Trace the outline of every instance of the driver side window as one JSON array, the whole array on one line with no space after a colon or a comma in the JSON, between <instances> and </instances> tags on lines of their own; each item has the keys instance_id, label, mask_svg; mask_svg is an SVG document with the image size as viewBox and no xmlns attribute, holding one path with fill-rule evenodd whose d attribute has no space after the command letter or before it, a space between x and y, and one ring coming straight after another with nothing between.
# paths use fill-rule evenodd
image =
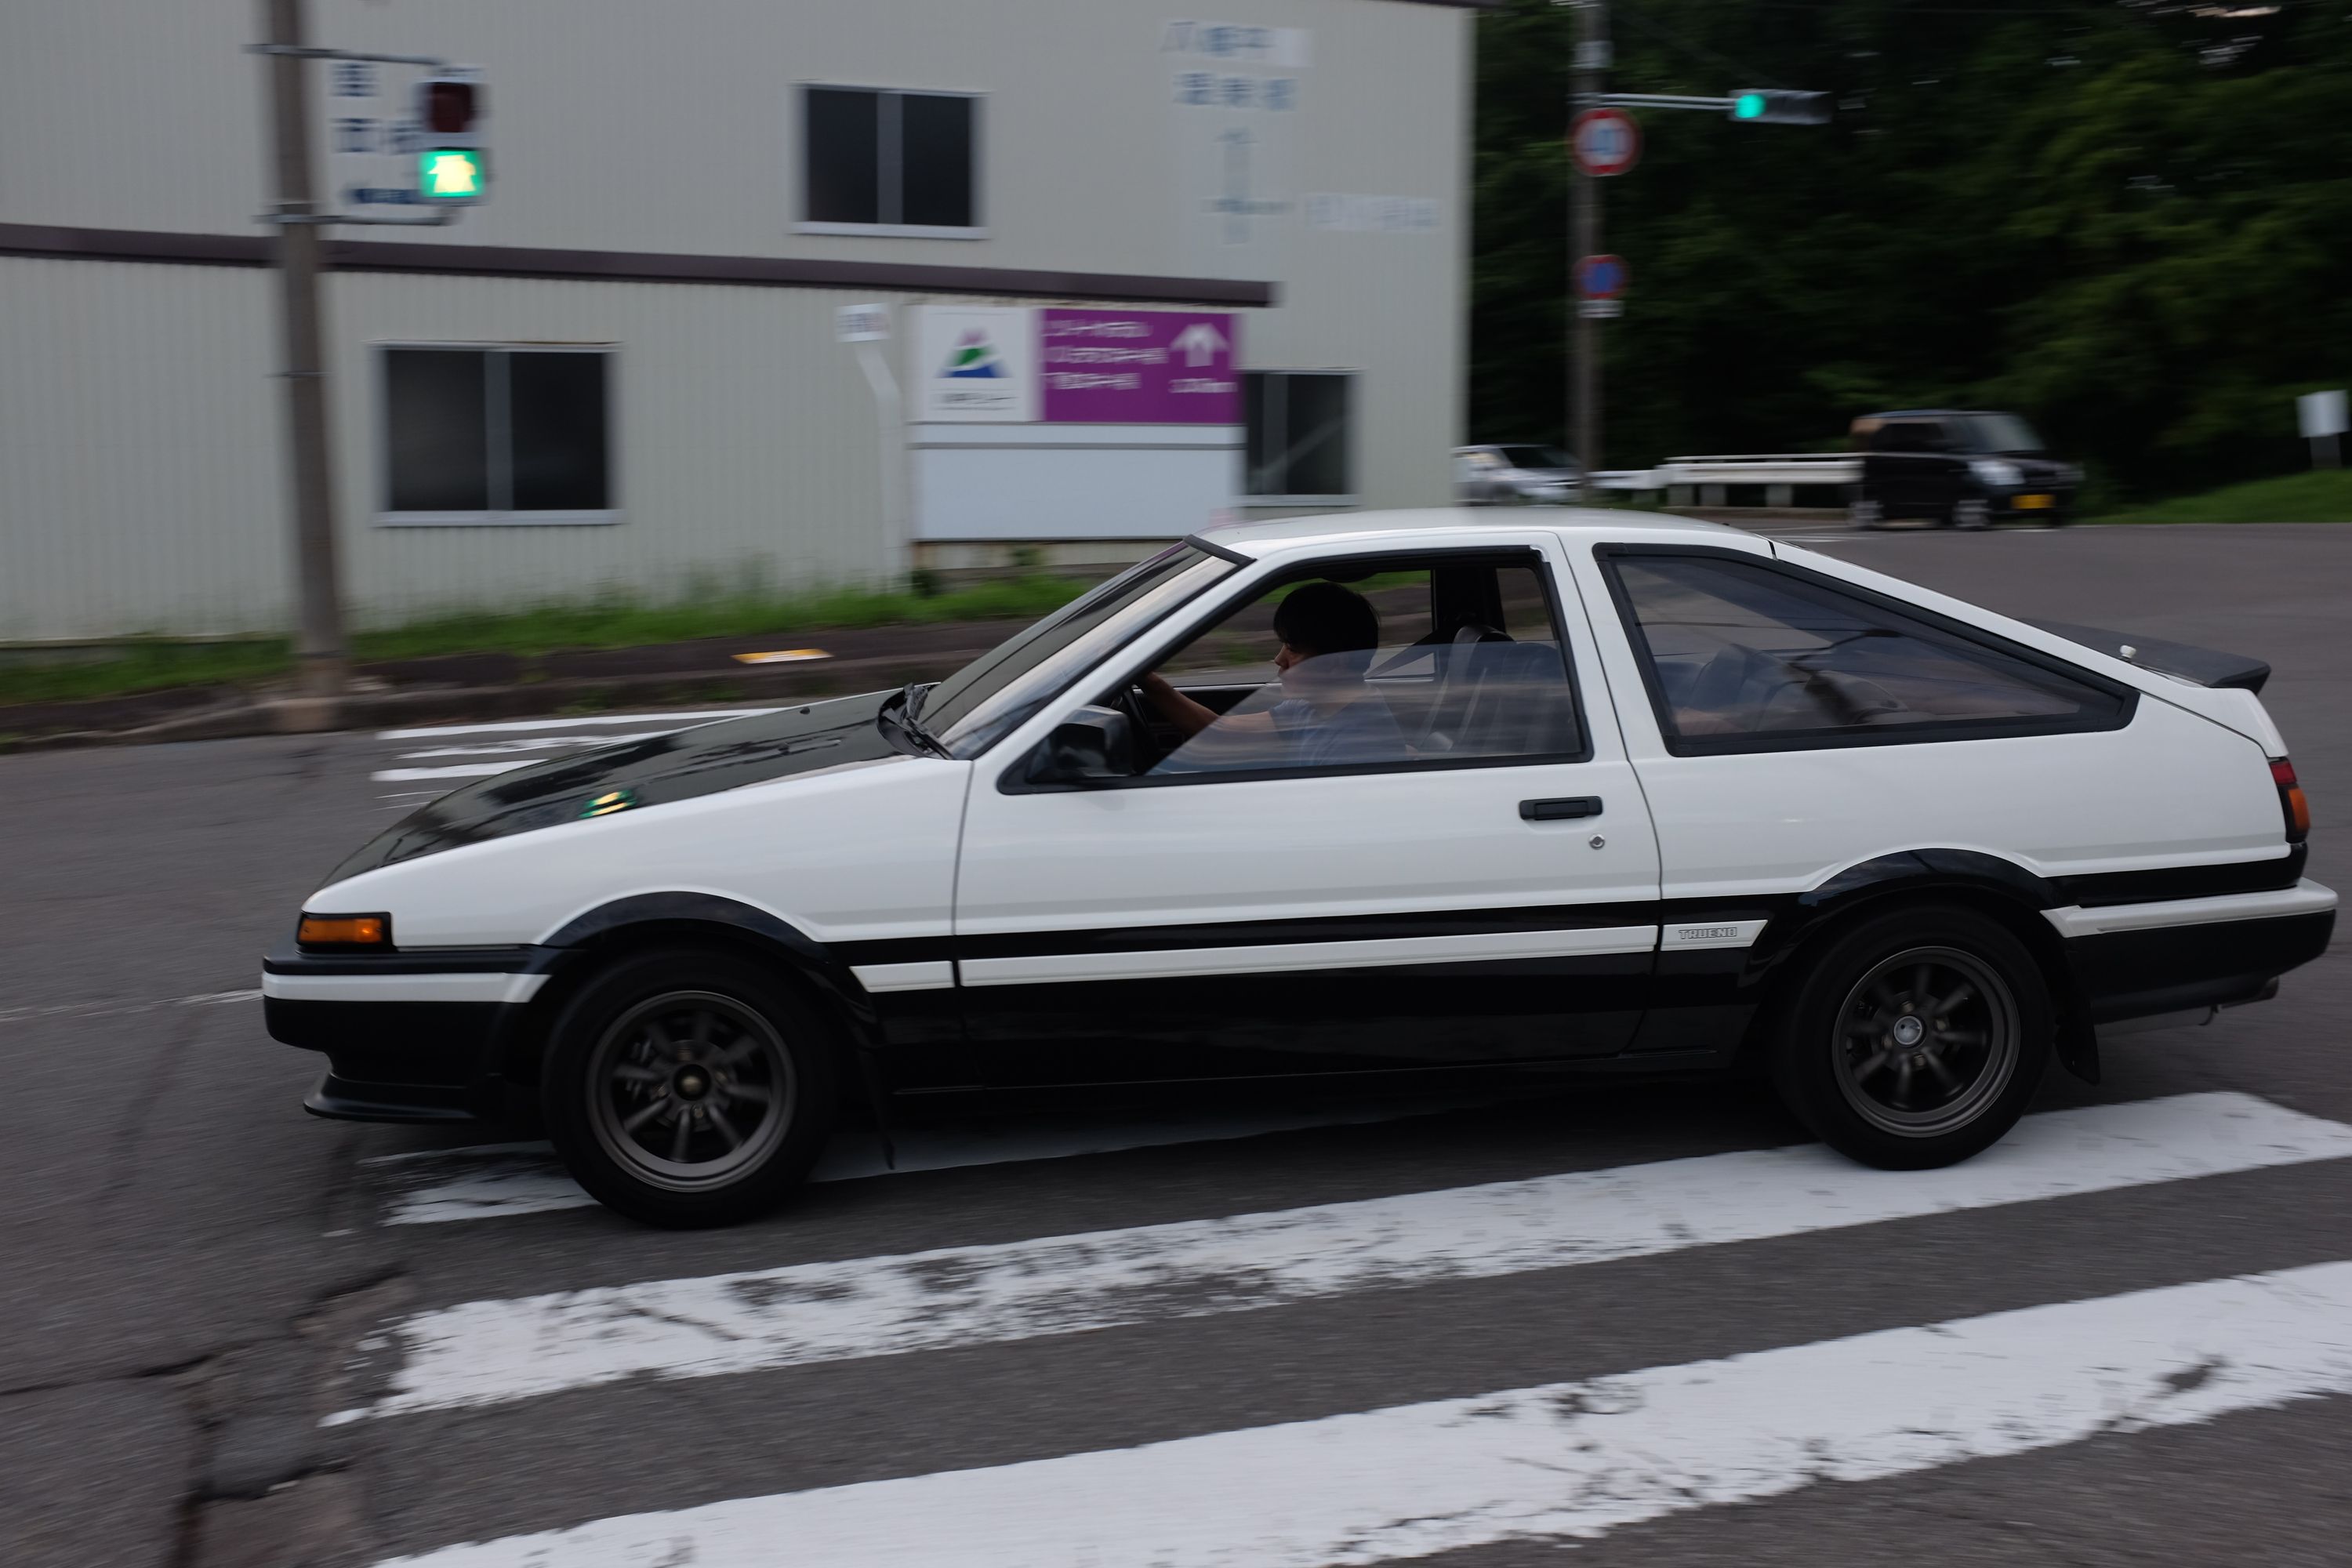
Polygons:
<instances>
[{"instance_id":1,"label":"driver side window","mask_svg":"<svg viewBox=\"0 0 2352 1568\"><path fill-rule=\"evenodd\" d=\"M1138 776L1163 780L1572 758L1584 752L1578 711L1540 558L1491 553L1338 563L1276 581L1164 658L1129 687L1099 698L1142 721L1132 763Z\"/></svg>"}]
</instances>

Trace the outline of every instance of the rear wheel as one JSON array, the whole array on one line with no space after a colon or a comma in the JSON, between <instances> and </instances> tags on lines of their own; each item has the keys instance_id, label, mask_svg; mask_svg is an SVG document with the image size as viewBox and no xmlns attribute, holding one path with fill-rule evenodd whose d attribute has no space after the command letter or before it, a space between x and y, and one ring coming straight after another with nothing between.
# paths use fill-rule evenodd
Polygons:
<instances>
[{"instance_id":1,"label":"rear wheel","mask_svg":"<svg viewBox=\"0 0 2352 1568\"><path fill-rule=\"evenodd\" d=\"M803 1179L831 1131L836 1099L834 1039L809 1010L758 967L728 954L669 949L625 958L582 989L555 1023L542 1084L542 1106L551 1136L576 1181L607 1207L649 1224L677 1227L729 1224L765 1211Z\"/></svg>"},{"instance_id":2,"label":"rear wheel","mask_svg":"<svg viewBox=\"0 0 2352 1568\"><path fill-rule=\"evenodd\" d=\"M1958 907L1923 906L1862 921L1830 941L1801 977L1783 1018L1775 1058L1775 1081L1790 1108L1826 1142L1862 1163L1895 1169L1935 1168L1968 1158L2006 1135L2032 1098L2050 1051L2053 1025L2046 984L2030 951L1999 921Z\"/></svg>"},{"instance_id":3,"label":"rear wheel","mask_svg":"<svg viewBox=\"0 0 2352 1568\"><path fill-rule=\"evenodd\" d=\"M1965 531L1981 531L1990 527L1990 515L1989 504L1982 497L1969 497L1957 500L1951 508L1950 518L1951 526Z\"/></svg>"},{"instance_id":4,"label":"rear wheel","mask_svg":"<svg viewBox=\"0 0 2352 1568\"><path fill-rule=\"evenodd\" d=\"M1885 519L1882 503L1877 500L1856 493L1850 500L1848 519L1850 525L1858 530L1874 530L1885 526Z\"/></svg>"}]
</instances>

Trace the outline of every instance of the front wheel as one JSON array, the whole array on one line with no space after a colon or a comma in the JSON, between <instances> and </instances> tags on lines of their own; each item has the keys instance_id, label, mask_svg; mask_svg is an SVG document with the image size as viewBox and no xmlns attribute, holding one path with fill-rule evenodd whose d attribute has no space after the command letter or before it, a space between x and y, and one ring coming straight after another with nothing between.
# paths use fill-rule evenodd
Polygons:
<instances>
[{"instance_id":1,"label":"front wheel","mask_svg":"<svg viewBox=\"0 0 2352 1568\"><path fill-rule=\"evenodd\" d=\"M575 1180L604 1205L646 1224L691 1227L733 1223L769 1209L806 1174L831 1131L837 1095L832 1035L799 1000L759 968L730 954L670 949L626 957L587 984L555 1021L541 1094L549 1133Z\"/></svg>"},{"instance_id":2,"label":"front wheel","mask_svg":"<svg viewBox=\"0 0 2352 1568\"><path fill-rule=\"evenodd\" d=\"M1895 1170L1938 1167L1969 1158L2005 1136L2031 1100L2050 1052L2054 1026L2047 986L2033 955L2003 925L1958 907L1921 907L1860 922L1831 941L1800 978L1775 1049L1775 1081L1790 1109L1827 1143L1862 1163Z\"/></svg>"},{"instance_id":3,"label":"front wheel","mask_svg":"<svg viewBox=\"0 0 2352 1568\"><path fill-rule=\"evenodd\" d=\"M1875 530L1883 527L1886 521L1882 504L1878 500L1857 494L1850 500L1848 520L1851 526L1858 530Z\"/></svg>"},{"instance_id":4,"label":"front wheel","mask_svg":"<svg viewBox=\"0 0 2352 1568\"><path fill-rule=\"evenodd\" d=\"M1980 497L1963 498L1954 503L1950 511L1950 525L1962 531L1982 531L1990 527L1990 510L1987 500Z\"/></svg>"}]
</instances>

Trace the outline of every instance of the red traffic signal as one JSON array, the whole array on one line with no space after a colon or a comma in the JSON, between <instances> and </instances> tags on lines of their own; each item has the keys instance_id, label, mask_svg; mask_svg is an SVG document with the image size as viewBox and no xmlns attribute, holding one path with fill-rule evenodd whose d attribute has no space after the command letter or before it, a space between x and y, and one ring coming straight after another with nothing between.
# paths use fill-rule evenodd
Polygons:
<instances>
[{"instance_id":1,"label":"red traffic signal","mask_svg":"<svg viewBox=\"0 0 2352 1568\"><path fill-rule=\"evenodd\" d=\"M487 109L480 83L474 80L443 76L425 79L417 88L417 120L427 137L436 139L474 133Z\"/></svg>"}]
</instances>

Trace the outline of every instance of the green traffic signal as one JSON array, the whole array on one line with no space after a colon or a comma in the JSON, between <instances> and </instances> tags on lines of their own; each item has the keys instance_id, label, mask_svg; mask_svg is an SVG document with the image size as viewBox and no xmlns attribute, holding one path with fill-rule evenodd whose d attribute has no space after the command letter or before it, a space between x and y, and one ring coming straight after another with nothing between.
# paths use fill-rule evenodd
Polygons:
<instances>
[{"instance_id":1,"label":"green traffic signal","mask_svg":"<svg viewBox=\"0 0 2352 1568\"><path fill-rule=\"evenodd\" d=\"M457 202L479 200L486 187L486 168L479 150L458 148L428 149L420 154L418 189L426 201Z\"/></svg>"},{"instance_id":2,"label":"green traffic signal","mask_svg":"<svg viewBox=\"0 0 2352 1568\"><path fill-rule=\"evenodd\" d=\"M1739 120L1755 120L1760 118L1765 112L1767 102L1765 96L1759 92L1747 92L1737 95L1733 107L1733 118Z\"/></svg>"}]
</instances>

